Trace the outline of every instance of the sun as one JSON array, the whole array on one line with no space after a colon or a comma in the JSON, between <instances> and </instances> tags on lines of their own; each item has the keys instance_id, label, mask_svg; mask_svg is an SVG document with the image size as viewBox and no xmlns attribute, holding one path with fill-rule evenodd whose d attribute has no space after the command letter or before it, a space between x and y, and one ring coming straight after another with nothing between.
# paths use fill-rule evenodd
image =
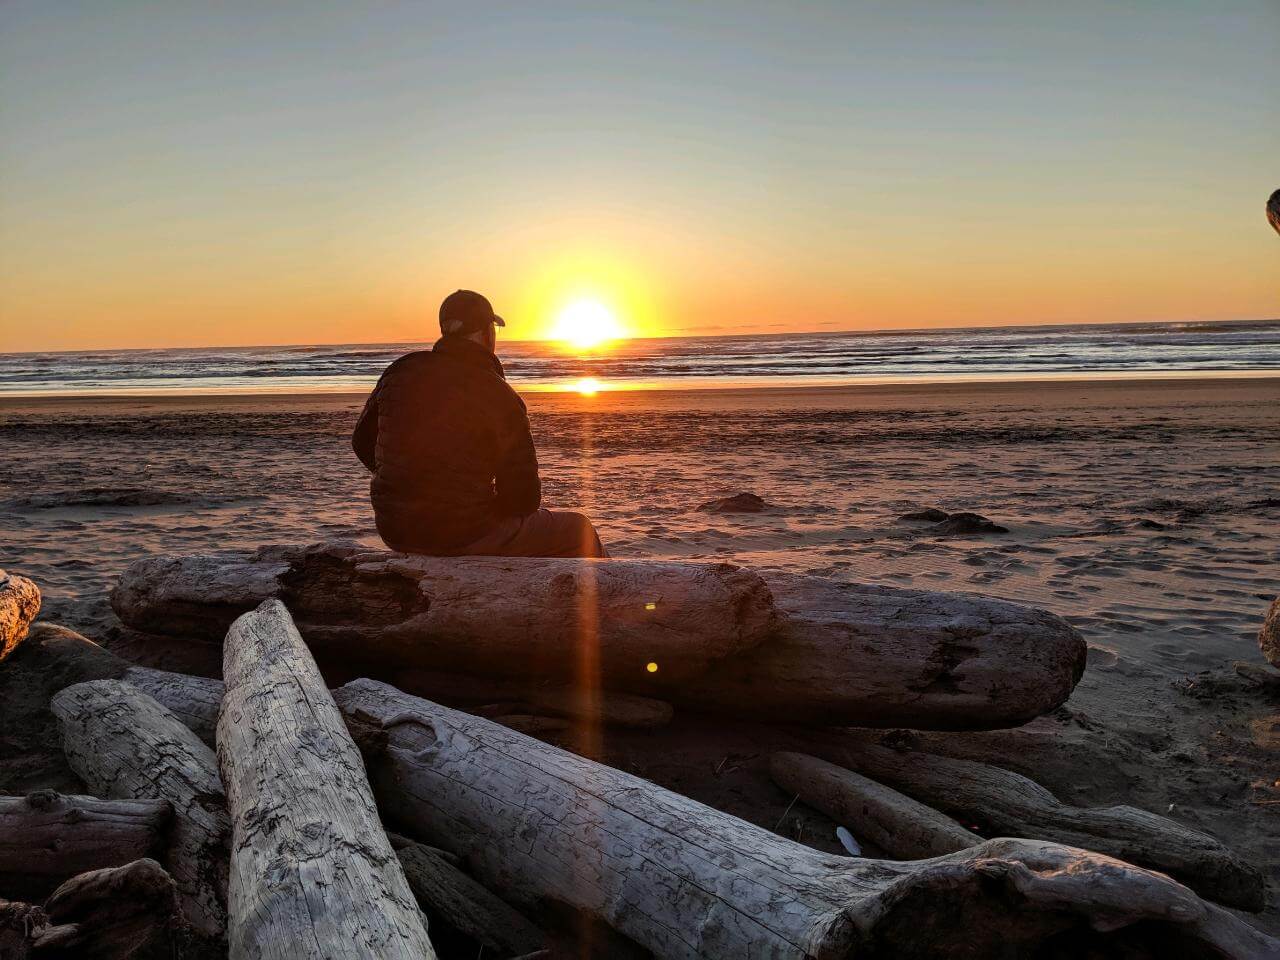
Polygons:
<instances>
[{"instance_id":1,"label":"sun","mask_svg":"<svg viewBox=\"0 0 1280 960\"><path fill-rule=\"evenodd\" d=\"M580 299L570 303L559 313L551 330L550 337L579 349L591 349L611 341L624 338L626 334L622 326L612 311L598 300Z\"/></svg>"}]
</instances>

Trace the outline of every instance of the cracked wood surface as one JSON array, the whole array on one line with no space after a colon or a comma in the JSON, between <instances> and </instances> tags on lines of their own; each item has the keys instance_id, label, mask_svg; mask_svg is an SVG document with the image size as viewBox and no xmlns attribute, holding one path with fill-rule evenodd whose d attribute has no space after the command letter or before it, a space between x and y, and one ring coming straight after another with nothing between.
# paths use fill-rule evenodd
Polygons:
<instances>
[{"instance_id":1,"label":"cracked wood surface","mask_svg":"<svg viewBox=\"0 0 1280 960\"><path fill-rule=\"evenodd\" d=\"M37 584L26 578L0 570L0 663L23 641L27 634L29 626L40 610L41 596Z\"/></svg>"},{"instance_id":2,"label":"cracked wood surface","mask_svg":"<svg viewBox=\"0 0 1280 960\"><path fill-rule=\"evenodd\" d=\"M815 757L793 752L777 752L770 757L770 775L780 787L847 828L858 841L866 840L895 859L922 859L962 850L984 842L982 838L940 812L875 781Z\"/></svg>"},{"instance_id":3,"label":"cracked wood surface","mask_svg":"<svg viewBox=\"0 0 1280 960\"><path fill-rule=\"evenodd\" d=\"M820 724L929 729L985 729L1017 726L1064 703L1085 669L1086 644L1076 629L1049 612L983 596L843 583L812 577L772 574L766 577L784 620L778 635L760 647L722 662L678 701L708 712L732 713L758 720Z\"/></svg>"},{"instance_id":4,"label":"cracked wood surface","mask_svg":"<svg viewBox=\"0 0 1280 960\"><path fill-rule=\"evenodd\" d=\"M151 698L122 680L103 679L71 685L54 696L50 706L62 729L64 749L72 769L95 792L109 798L163 799L171 805L174 817L163 862L176 883L183 915L201 934L218 939L225 934L228 844L230 827L215 755L179 719Z\"/></svg>"},{"instance_id":5,"label":"cracked wood surface","mask_svg":"<svg viewBox=\"0 0 1280 960\"><path fill-rule=\"evenodd\" d=\"M359 680L342 687L335 696L349 722L381 730L366 761L385 815L462 857L485 885L518 903L560 902L596 917L665 960L732 957L795 960L860 957L971 957L1004 950L1033 955L1037 945L1056 935L1117 939L1132 935L1157 936L1177 948L1208 948L1228 957L1266 957L1278 944L1168 877L1085 851L1039 841L995 839L956 854L910 863L831 856L802 846L635 777L552 747L490 722L410 696L377 681Z\"/></svg>"},{"instance_id":6,"label":"cracked wood surface","mask_svg":"<svg viewBox=\"0 0 1280 960\"><path fill-rule=\"evenodd\" d=\"M658 662L664 674L676 677L697 675L711 662L760 643L773 628L775 611L767 588L757 575L728 564L632 560L609 561L483 557L441 558L402 554L338 542L298 548L269 548L252 555L162 556L137 561L126 570L112 595L112 605L126 625L144 631L220 639L233 617L270 597L284 601L317 659L365 659L383 669L431 664L431 669L565 680L572 677L585 642L598 650L599 671L608 680L640 688L648 683L647 663Z\"/></svg>"},{"instance_id":7,"label":"cracked wood surface","mask_svg":"<svg viewBox=\"0 0 1280 960\"><path fill-rule=\"evenodd\" d=\"M330 543L308 547L264 549L253 555L165 556L139 560L126 571L111 598L118 615L133 628L172 635L218 636L235 613L271 596L284 600L322 666L409 684L412 674L422 673L419 691L439 696L429 683L442 672L565 683L575 681L587 662L606 688L676 701L687 708L760 720L825 725L903 726L924 729L986 729L1018 725L1064 703L1084 670L1085 642L1068 623L1047 612L988 597L858 585L776 574L767 579L726 564L631 560L563 560L421 557Z\"/></svg>"},{"instance_id":8,"label":"cracked wood surface","mask_svg":"<svg viewBox=\"0 0 1280 960\"><path fill-rule=\"evenodd\" d=\"M40 791L21 797L0 797L0 890L13 895L46 894L64 880L90 870L121 865L159 853L172 812L167 801L156 799L101 799L93 796L65 795L50 791Z\"/></svg>"},{"instance_id":9,"label":"cracked wood surface","mask_svg":"<svg viewBox=\"0 0 1280 960\"><path fill-rule=\"evenodd\" d=\"M228 939L231 958L377 958L415 960L435 958L423 920L398 859L382 828L360 755L313 660L282 602L270 600L234 621L224 643L225 690L218 722L218 755L232 821Z\"/></svg>"},{"instance_id":10,"label":"cracked wood surface","mask_svg":"<svg viewBox=\"0 0 1280 960\"><path fill-rule=\"evenodd\" d=\"M864 742L831 740L819 751L829 759L903 791L910 796L970 822L983 825L985 831L1051 840L1095 851L1165 872L1208 898L1242 909L1256 911L1265 906L1265 883L1259 870L1241 859L1217 839L1159 815L1127 805L1091 808L1065 805L1040 784L1011 771L981 763L913 751L900 751Z\"/></svg>"}]
</instances>

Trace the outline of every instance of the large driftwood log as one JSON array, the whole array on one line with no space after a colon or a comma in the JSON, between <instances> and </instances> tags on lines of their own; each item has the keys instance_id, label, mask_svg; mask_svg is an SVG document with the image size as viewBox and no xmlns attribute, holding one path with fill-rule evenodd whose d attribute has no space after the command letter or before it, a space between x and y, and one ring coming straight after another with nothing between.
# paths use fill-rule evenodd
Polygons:
<instances>
[{"instance_id":1,"label":"large driftwood log","mask_svg":"<svg viewBox=\"0 0 1280 960\"><path fill-rule=\"evenodd\" d=\"M221 937L225 934L228 842L230 829L216 758L211 749L167 710L135 688L120 680L98 680L69 686L54 697L50 707L62 726L64 748L72 768L96 793L115 798L151 798L167 800L175 813L164 863L176 881L183 913L196 930L207 937Z\"/></svg>"},{"instance_id":2,"label":"large driftwood log","mask_svg":"<svg viewBox=\"0 0 1280 960\"><path fill-rule=\"evenodd\" d=\"M140 859L125 865L83 873L63 883L43 906L49 923L32 938L32 956L37 959L74 958L78 960L122 960L132 955L169 927L179 915L175 883L160 865L151 859Z\"/></svg>"},{"instance_id":3,"label":"large driftwood log","mask_svg":"<svg viewBox=\"0 0 1280 960\"><path fill-rule=\"evenodd\" d=\"M772 576L769 588L758 576L733 567L665 561L603 561L420 557L325 543L314 547L264 550L253 556L155 557L131 565L113 594L113 607L131 628L173 635L190 631L216 637L234 614L272 596L285 600L322 667L394 679L401 684L425 666L423 693L434 671L572 682L599 678L607 688L670 698L694 709L772 720L830 725L910 726L931 729L974 729L1017 725L1063 703L1082 673L1086 646L1074 628L1051 614L983 597L839 584L813 578Z\"/></svg>"},{"instance_id":4,"label":"large driftwood log","mask_svg":"<svg viewBox=\"0 0 1280 960\"><path fill-rule=\"evenodd\" d=\"M775 640L729 659L687 691L687 705L709 711L730 712L758 719L820 724L931 729L984 729L1017 726L1062 704L1079 680L1085 667L1086 645L1079 633L1061 618L1044 611L982 596L841 583L812 577L771 575L768 580L784 622Z\"/></svg>"},{"instance_id":5,"label":"large driftwood log","mask_svg":"<svg viewBox=\"0 0 1280 960\"><path fill-rule=\"evenodd\" d=\"M218 756L232 822L228 939L231 958L402 958L412 960L435 957L420 913L396 855L384 833L358 751L313 660L282 602L270 600L235 620L224 641L224 694L218 724Z\"/></svg>"},{"instance_id":6,"label":"large driftwood log","mask_svg":"<svg viewBox=\"0 0 1280 960\"><path fill-rule=\"evenodd\" d=\"M29 626L39 611L41 603L40 592L36 584L26 578L0 570L0 662L4 661L27 635Z\"/></svg>"},{"instance_id":7,"label":"large driftwood log","mask_svg":"<svg viewBox=\"0 0 1280 960\"><path fill-rule=\"evenodd\" d=\"M912 863L853 859L816 852L627 774L543 744L490 722L401 693L385 684L360 679L337 691L337 702L351 723L376 729L367 763L383 812L465 858L482 882L518 902L561 902L597 917L662 958L811 958L1033 955L1038 944L1125 937L1125 927L1141 923L1142 937L1156 937L1183 949L1206 946L1230 957L1264 956L1278 944L1169 878L1099 855L1039 841L993 840L957 854Z\"/></svg>"},{"instance_id":8,"label":"large driftwood log","mask_svg":"<svg viewBox=\"0 0 1280 960\"><path fill-rule=\"evenodd\" d=\"M433 669L567 680L586 659L608 680L643 685L651 661L673 676L696 675L712 662L763 641L773 626L775 613L768 589L758 576L727 564L688 564L666 561L597 561L477 557L437 558L368 550L353 544L330 543L303 548L269 548L250 556L163 556L137 561L126 570L112 596L112 605L127 625L144 631L220 638L233 618L270 597L284 601L317 658L369 659L385 668L431 664Z\"/></svg>"},{"instance_id":9,"label":"large driftwood log","mask_svg":"<svg viewBox=\"0 0 1280 960\"><path fill-rule=\"evenodd\" d=\"M982 843L983 839L943 814L875 781L815 757L793 752L777 752L770 759L770 774L780 787L849 829L859 839L865 839L895 859L922 859L956 852Z\"/></svg>"},{"instance_id":10,"label":"large driftwood log","mask_svg":"<svg viewBox=\"0 0 1280 960\"><path fill-rule=\"evenodd\" d=\"M1095 851L1165 872L1207 897L1238 908L1256 911L1265 907L1265 884L1261 874L1214 838L1147 811L1124 805L1094 809L1065 805L1041 785L1019 774L986 764L912 751L899 751L869 743L832 741L821 750L830 760L884 782L925 803L995 833L1051 840Z\"/></svg>"},{"instance_id":11,"label":"large driftwood log","mask_svg":"<svg viewBox=\"0 0 1280 960\"><path fill-rule=\"evenodd\" d=\"M426 845L410 841L397 846L396 850L410 887L423 911L445 923L501 956L517 956L543 949L547 938L544 933L516 910L448 861L440 852Z\"/></svg>"},{"instance_id":12,"label":"large driftwood log","mask_svg":"<svg viewBox=\"0 0 1280 960\"><path fill-rule=\"evenodd\" d=\"M23 896L47 893L64 880L86 871L115 866L158 854L172 810L166 801L154 799L105 800L89 796L62 795L51 791L39 791L23 797L0 797L0 891Z\"/></svg>"}]
</instances>

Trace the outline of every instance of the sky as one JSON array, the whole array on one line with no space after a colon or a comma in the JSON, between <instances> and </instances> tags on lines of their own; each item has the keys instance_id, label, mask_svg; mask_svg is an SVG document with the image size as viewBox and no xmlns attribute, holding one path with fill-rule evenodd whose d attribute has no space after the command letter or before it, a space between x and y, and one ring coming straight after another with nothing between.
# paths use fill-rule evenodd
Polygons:
<instances>
[{"instance_id":1,"label":"sky","mask_svg":"<svg viewBox=\"0 0 1280 960\"><path fill-rule=\"evenodd\" d=\"M633 335L669 335L1054 323L1244 319L1280 316L1280 243L1265 221L1263 204L1280 179L1280 0L1118 2L562 3L6 2L0 5L0 351L417 340L434 337L439 299L460 286L487 293L517 340L547 337L569 303L601 303Z\"/></svg>"}]
</instances>

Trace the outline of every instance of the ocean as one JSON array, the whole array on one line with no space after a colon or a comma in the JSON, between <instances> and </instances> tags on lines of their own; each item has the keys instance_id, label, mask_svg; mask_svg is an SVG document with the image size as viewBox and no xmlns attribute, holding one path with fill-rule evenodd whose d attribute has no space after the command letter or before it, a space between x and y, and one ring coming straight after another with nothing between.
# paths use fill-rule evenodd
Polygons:
<instances>
[{"instance_id":1,"label":"ocean","mask_svg":"<svg viewBox=\"0 0 1280 960\"><path fill-rule=\"evenodd\" d=\"M846 383L1218 374L1246 375L1280 371L1280 320L1259 321L1046 326L641 339L619 342L597 353L578 354L549 342L501 342L500 351L509 379L523 390L576 389L585 380L592 389L821 385ZM392 359L425 343L361 344L131 350L0 354L0 395L78 395L364 391Z\"/></svg>"}]
</instances>

